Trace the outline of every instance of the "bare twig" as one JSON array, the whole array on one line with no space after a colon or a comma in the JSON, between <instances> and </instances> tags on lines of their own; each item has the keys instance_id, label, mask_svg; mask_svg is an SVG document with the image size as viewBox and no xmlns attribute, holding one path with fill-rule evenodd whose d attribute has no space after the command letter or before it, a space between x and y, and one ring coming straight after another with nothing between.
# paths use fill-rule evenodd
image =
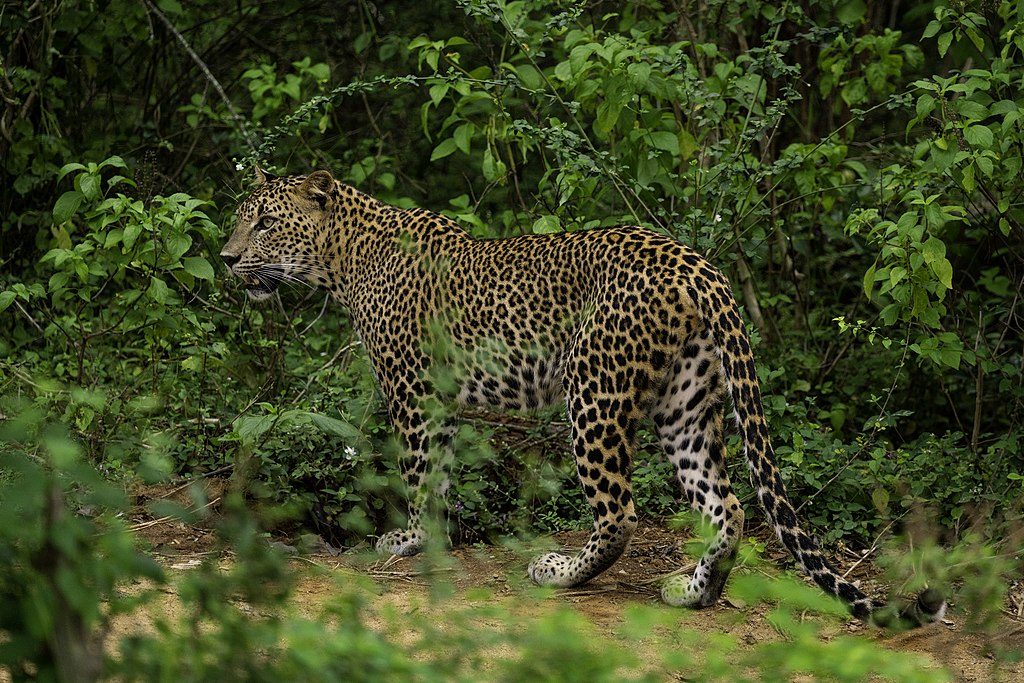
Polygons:
<instances>
[{"instance_id":1,"label":"bare twig","mask_svg":"<svg viewBox=\"0 0 1024 683\"><path fill-rule=\"evenodd\" d=\"M190 479L184 483L160 495L156 498L164 499L186 488L192 484L205 478L211 477L229 470L233 468L234 464L228 464L197 476Z\"/></svg>"},{"instance_id":2,"label":"bare twig","mask_svg":"<svg viewBox=\"0 0 1024 683\"><path fill-rule=\"evenodd\" d=\"M971 446L972 452L977 453L978 449L978 443L981 430L984 376L983 365L980 361L976 360L975 393L975 407L971 438ZM984 331L984 325L980 309L978 315L978 328L974 347L975 359L977 355Z\"/></svg>"},{"instance_id":3,"label":"bare twig","mask_svg":"<svg viewBox=\"0 0 1024 683\"><path fill-rule=\"evenodd\" d=\"M674 577L679 576L692 574L697 566L696 562L683 566L672 571L647 579L639 580L633 583L641 586L659 583Z\"/></svg>"},{"instance_id":4,"label":"bare twig","mask_svg":"<svg viewBox=\"0 0 1024 683\"><path fill-rule=\"evenodd\" d=\"M418 576L422 576L449 571L454 571L454 568L440 567L420 570L406 571L386 571L370 569L366 571L372 576L376 576L384 578L405 578Z\"/></svg>"},{"instance_id":5,"label":"bare twig","mask_svg":"<svg viewBox=\"0 0 1024 683\"><path fill-rule=\"evenodd\" d=\"M129 527L130 531L134 532L154 526L165 523L178 520L177 516L165 516L159 518L136 524ZM199 512L214 505L220 501L221 497L218 496L199 508L187 511L192 513Z\"/></svg>"},{"instance_id":6,"label":"bare twig","mask_svg":"<svg viewBox=\"0 0 1024 683\"><path fill-rule=\"evenodd\" d=\"M859 559L850 566L842 576L845 579L857 567L871 556L876 551L880 544L882 538L887 531L898 521L904 517L909 513L909 511L892 520L879 532L870 548L863 553Z\"/></svg>"},{"instance_id":7,"label":"bare twig","mask_svg":"<svg viewBox=\"0 0 1024 683\"><path fill-rule=\"evenodd\" d=\"M324 314L328 303L330 299L330 294L325 294L324 301L319 313L299 334L300 337L304 336L322 317Z\"/></svg>"},{"instance_id":8,"label":"bare twig","mask_svg":"<svg viewBox=\"0 0 1024 683\"><path fill-rule=\"evenodd\" d=\"M36 329L40 334L44 334L44 330L40 326L36 320L29 314L21 304L21 303L16 300L15 299L14 303L17 308L29 321Z\"/></svg>"}]
</instances>

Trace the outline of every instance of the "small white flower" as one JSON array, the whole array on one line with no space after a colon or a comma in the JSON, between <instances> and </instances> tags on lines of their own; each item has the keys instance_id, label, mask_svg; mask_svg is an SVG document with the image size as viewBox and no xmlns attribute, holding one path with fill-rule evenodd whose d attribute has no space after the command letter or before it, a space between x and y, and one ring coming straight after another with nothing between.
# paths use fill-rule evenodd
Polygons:
<instances>
[{"instance_id":1,"label":"small white flower","mask_svg":"<svg viewBox=\"0 0 1024 683\"><path fill-rule=\"evenodd\" d=\"M722 222L722 218L720 214L716 213L714 217L714 223L718 223Z\"/></svg>"},{"instance_id":2,"label":"small white flower","mask_svg":"<svg viewBox=\"0 0 1024 683\"><path fill-rule=\"evenodd\" d=\"M236 170L237 171L241 171L244 169L244 165L240 162L237 162L235 166Z\"/></svg>"},{"instance_id":3,"label":"small white flower","mask_svg":"<svg viewBox=\"0 0 1024 683\"><path fill-rule=\"evenodd\" d=\"M350 446L346 446L343 451L346 459L350 460L354 458L358 453L354 447Z\"/></svg>"}]
</instances>

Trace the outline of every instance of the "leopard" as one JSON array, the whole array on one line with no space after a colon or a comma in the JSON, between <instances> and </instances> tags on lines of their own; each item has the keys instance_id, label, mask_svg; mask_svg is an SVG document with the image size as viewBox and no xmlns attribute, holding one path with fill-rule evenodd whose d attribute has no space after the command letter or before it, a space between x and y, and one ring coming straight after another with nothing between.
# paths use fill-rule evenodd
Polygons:
<instances>
[{"instance_id":1,"label":"leopard","mask_svg":"<svg viewBox=\"0 0 1024 683\"><path fill-rule=\"evenodd\" d=\"M756 497L778 539L802 570L824 591L844 601L853 617L878 624L914 627L941 620L947 606L942 592L931 586L901 606L872 598L837 572L814 537L802 528L775 460L749 335L727 277L696 251L663 230L629 225L487 239L475 238L454 219L428 209L394 207L335 179L328 169L279 177L256 167L254 189L237 205L234 229L219 255L255 303L272 298L283 283L298 281L322 290L344 309L365 350L390 423L403 446L399 466L408 496L407 525L379 536L376 550L405 557L422 551L430 538L426 516L431 505L447 499L452 420L430 406L436 397L459 406L528 411L564 405L572 456L594 522L589 539L580 550L541 554L526 569L535 584L559 588L580 586L606 571L622 556L639 524L630 479L642 427L652 432L673 468L682 499L705 520L712 535L691 575L675 575L662 583L661 598L670 605L701 609L718 603L735 560L746 517L726 469L726 401L728 397ZM433 380L439 365L456 368L443 392ZM447 343L440 362L433 339L441 330Z\"/></svg>"}]
</instances>

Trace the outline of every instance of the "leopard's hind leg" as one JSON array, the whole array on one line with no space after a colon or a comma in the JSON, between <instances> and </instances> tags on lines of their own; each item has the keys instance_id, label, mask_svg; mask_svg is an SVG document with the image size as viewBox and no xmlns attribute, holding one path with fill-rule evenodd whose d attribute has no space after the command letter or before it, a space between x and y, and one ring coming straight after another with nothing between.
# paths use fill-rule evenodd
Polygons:
<instances>
[{"instance_id":1,"label":"leopard's hind leg","mask_svg":"<svg viewBox=\"0 0 1024 683\"><path fill-rule=\"evenodd\" d=\"M627 307L610 303L596 310L590 325L579 333L566 360L564 385L577 472L594 516L594 529L584 548L574 555L550 553L537 558L529 565L529 575L538 584L565 587L584 583L610 567L623 552L638 524L630 483L638 427L653 401L668 365L668 348L679 349L679 342L670 334L658 335L649 330L647 322L617 311Z\"/></svg>"},{"instance_id":2,"label":"leopard's hind leg","mask_svg":"<svg viewBox=\"0 0 1024 683\"><path fill-rule=\"evenodd\" d=\"M663 586L662 597L669 604L696 607L710 606L720 597L733 564L744 521L744 514L738 499L732 492L724 461L723 418L724 414L723 398L725 387L720 370L720 361L707 330L694 335L677 358L652 412L654 424L664 450L675 468L676 476L688 502L711 525L713 536L692 577L678 577L671 579Z\"/></svg>"},{"instance_id":3,"label":"leopard's hind leg","mask_svg":"<svg viewBox=\"0 0 1024 683\"><path fill-rule=\"evenodd\" d=\"M594 516L594 528L589 540L579 552L571 556L558 553L550 553L536 558L529 566L528 573L537 584L564 587L580 585L604 571L619 558L636 529L637 519L630 484L630 472L635 444L636 421L640 416L635 413L636 399L632 391L604 392L597 390L598 380L594 378L581 378L571 382L567 393L574 454L580 481Z\"/></svg>"}]
</instances>

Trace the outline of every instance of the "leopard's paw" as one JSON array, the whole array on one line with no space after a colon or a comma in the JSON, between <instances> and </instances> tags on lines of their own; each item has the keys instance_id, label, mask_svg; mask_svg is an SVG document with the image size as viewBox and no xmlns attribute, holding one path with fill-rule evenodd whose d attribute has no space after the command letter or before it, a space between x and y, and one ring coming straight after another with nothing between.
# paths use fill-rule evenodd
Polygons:
<instances>
[{"instance_id":1,"label":"leopard's paw","mask_svg":"<svg viewBox=\"0 0 1024 683\"><path fill-rule=\"evenodd\" d=\"M706 593L698 586L694 586L692 577L686 576L676 576L667 580L662 586L661 595L663 601L669 605L697 609L707 606L704 599Z\"/></svg>"},{"instance_id":2,"label":"leopard's paw","mask_svg":"<svg viewBox=\"0 0 1024 683\"><path fill-rule=\"evenodd\" d=\"M412 528L407 530L399 529L388 532L379 537L374 547L379 553L403 556L411 556L420 552L426 542L426 534L422 529Z\"/></svg>"},{"instance_id":3,"label":"leopard's paw","mask_svg":"<svg viewBox=\"0 0 1024 683\"><path fill-rule=\"evenodd\" d=\"M528 574L533 581L541 586L568 587L575 585L571 571L572 557L556 553L549 553L535 558L529 563Z\"/></svg>"}]
</instances>

